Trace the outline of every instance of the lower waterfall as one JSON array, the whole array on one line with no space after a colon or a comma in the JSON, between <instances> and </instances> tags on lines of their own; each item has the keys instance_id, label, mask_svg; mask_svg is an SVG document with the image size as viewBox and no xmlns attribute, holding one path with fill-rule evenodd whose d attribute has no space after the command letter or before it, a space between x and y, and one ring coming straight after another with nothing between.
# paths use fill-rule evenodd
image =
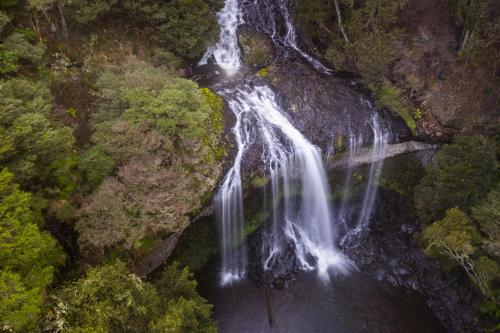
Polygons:
<instances>
[{"instance_id":1,"label":"lower waterfall","mask_svg":"<svg viewBox=\"0 0 500 333\"><path fill-rule=\"evenodd\" d=\"M245 248L236 242L244 236L242 207L241 160L250 144L261 139L263 148L263 159L266 170L271 179L273 209L271 218L272 234L263 244L264 260L264 269L269 268L282 250L282 240L284 236L293 243L296 255L302 269L309 270L317 269L319 276L325 281L329 279L329 270L336 269L346 272L349 264L335 247L336 229L328 196L330 192L320 151L305 138L289 121L283 114L276 102L274 94L270 88L264 85L255 87L244 86L222 92L237 120L233 130L238 146L238 150L234 164L227 174L216 199L220 219L223 250L222 281L224 283L236 277L241 277L244 273L246 263ZM291 194L292 190L299 191L301 195Z\"/></svg>"}]
</instances>

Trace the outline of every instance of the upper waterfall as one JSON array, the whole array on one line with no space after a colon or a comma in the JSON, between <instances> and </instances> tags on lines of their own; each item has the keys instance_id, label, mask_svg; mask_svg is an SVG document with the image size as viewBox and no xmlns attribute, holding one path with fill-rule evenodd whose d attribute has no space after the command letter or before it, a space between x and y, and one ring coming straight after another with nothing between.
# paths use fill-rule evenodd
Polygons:
<instances>
[{"instance_id":1,"label":"upper waterfall","mask_svg":"<svg viewBox=\"0 0 500 333\"><path fill-rule=\"evenodd\" d=\"M275 45L280 46L287 53L295 54L309 62L314 68L320 72L327 74L331 74L332 70L323 64L317 59L304 50L299 44L299 38L293 21L292 10L292 0L254 0L248 4L248 12L252 12L253 19L255 20L256 28L269 36Z\"/></svg>"},{"instance_id":2,"label":"upper waterfall","mask_svg":"<svg viewBox=\"0 0 500 333\"><path fill-rule=\"evenodd\" d=\"M264 147L263 159L272 182L274 207L278 207L279 202L283 201L283 209L274 208L272 216L273 234L263 246L266 256L263 265L268 268L277 260L282 249L279 239L285 237L294 244L295 252L302 268L310 270L316 268L322 279L328 280L331 267L340 267L345 269L345 261L336 249L335 243L336 233L332 217L332 209L328 198L330 189L327 182L325 170L319 149L312 145L291 123L283 114L278 105L274 94L268 86L243 86L222 92L237 120L233 129L238 149L233 166L228 172L215 198L218 218L221 226L222 261L222 284L245 275L246 263L246 251L242 240L244 236L244 221L241 170L242 160L250 144L261 138ZM230 75L235 74L241 66L237 35L238 25L242 22L240 9L237 0L226 0L224 7L218 15L221 32L219 42L207 50L199 64L206 64L210 58ZM298 51L317 68L326 71L309 56L298 48L294 29L287 8L283 7L287 24L287 33L284 41L286 45ZM296 182L300 185L301 199L297 201L290 193L290 189Z\"/></svg>"},{"instance_id":3,"label":"upper waterfall","mask_svg":"<svg viewBox=\"0 0 500 333\"><path fill-rule=\"evenodd\" d=\"M199 62L199 65L204 65L208 63L209 59L213 58L214 62L218 65L230 76L235 74L241 66L241 54L237 37L237 28L242 23L242 19L238 0L226 0L223 9L218 14L218 22L220 26L220 35L218 43L207 50Z\"/></svg>"}]
</instances>

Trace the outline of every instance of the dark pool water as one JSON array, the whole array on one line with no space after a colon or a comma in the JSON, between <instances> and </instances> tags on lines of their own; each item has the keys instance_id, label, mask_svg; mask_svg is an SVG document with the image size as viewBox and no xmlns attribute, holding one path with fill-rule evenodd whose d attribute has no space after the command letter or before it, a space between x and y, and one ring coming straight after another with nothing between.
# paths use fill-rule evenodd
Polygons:
<instances>
[{"instance_id":1,"label":"dark pool water","mask_svg":"<svg viewBox=\"0 0 500 333\"><path fill-rule=\"evenodd\" d=\"M219 324L220 332L325 332L346 333L369 332L405 333L420 332L424 333L445 332L422 298L414 293L392 287L386 283L374 280L357 271L348 276L337 276L327 285L319 281L314 273L302 273L285 291L269 290L267 298L264 289L258 288L250 281L246 279L221 288L218 283L216 268L199 276L199 290L214 306L215 318ZM272 327L269 322L268 308L272 312Z\"/></svg>"}]
</instances>

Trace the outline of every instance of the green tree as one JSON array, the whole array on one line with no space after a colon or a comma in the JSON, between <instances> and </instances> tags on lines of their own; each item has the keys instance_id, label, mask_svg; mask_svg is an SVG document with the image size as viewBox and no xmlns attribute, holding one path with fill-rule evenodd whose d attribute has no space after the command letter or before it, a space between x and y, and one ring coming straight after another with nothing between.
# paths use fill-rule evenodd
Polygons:
<instances>
[{"instance_id":1,"label":"green tree","mask_svg":"<svg viewBox=\"0 0 500 333\"><path fill-rule=\"evenodd\" d=\"M61 249L53 238L48 233L40 231L38 225L42 223L40 213L33 209L30 194L19 190L18 186L13 181L13 175L5 169L0 172L0 296L0 324L8 326L20 331L28 331L33 328L39 315L41 306L45 297L45 289L53 281L55 268L63 263L65 257Z\"/></svg>"},{"instance_id":2,"label":"green tree","mask_svg":"<svg viewBox=\"0 0 500 333\"><path fill-rule=\"evenodd\" d=\"M11 50L10 50L4 45L0 43L0 77L3 76L17 72L20 67L19 62L18 64L19 60L17 53Z\"/></svg>"},{"instance_id":3,"label":"green tree","mask_svg":"<svg viewBox=\"0 0 500 333\"><path fill-rule=\"evenodd\" d=\"M214 323L211 319L212 306L205 301L196 291L197 282L187 268L179 269L178 262L166 267L161 276L155 283L159 292L160 299L163 300L163 304L166 308L166 313L152 323L151 327L153 332L166 332L179 333L184 332L203 333L216 332L216 327Z\"/></svg>"},{"instance_id":4,"label":"green tree","mask_svg":"<svg viewBox=\"0 0 500 333\"><path fill-rule=\"evenodd\" d=\"M101 183L105 176L111 173L115 165L115 161L109 156L101 146L97 145L85 151L80 157L78 166L81 171L85 174L87 180L92 188L97 187Z\"/></svg>"},{"instance_id":5,"label":"green tree","mask_svg":"<svg viewBox=\"0 0 500 333\"><path fill-rule=\"evenodd\" d=\"M0 150L0 165L8 167L15 175L17 180L23 187L36 189L37 185L44 184L44 186L58 186L65 164L60 161L71 159L74 142L74 138L71 130L49 119L52 108L52 97L46 85L40 82L34 82L21 78L0 82L0 142L4 143L3 149ZM72 172L68 168L66 172Z\"/></svg>"},{"instance_id":6,"label":"green tree","mask_svg":"<svg viewBox=\"0 0 500 333\"><path fill-rule=\"evenodd\" d=\"M135 275L130 273L122 262L117 262L90 269L85 276L55 292L53 296L53 302L44 326L47 331L54 332L95 332L110 333L129 332L209 332L215 326L210 318L211 308L195 291L190 275L180 270L175 266L170 266L166 268L172 279L161 281L169 284L159 284L160 292L151 284L142 280ZM178 297L161 293L163 289L174 289L179 287L183 289L183 293L187 297ZM200 330L192 331L191 328L199 328Z\"/></svg>"},{"instance_id":7,"label":"green tree","mask_svg":"<svg viewBox=\"0 0 500 333\"><path fill-rule=\"evenodd\" d=\"M469 277L484 295L491 297L491 283L500 276L500 269L497 263L485 256L480 256L479 248L481 244L481 236L467 215L457 208L447 210L445 218L426 227L423 233L423 238L425 245L425 253L432 256L438 256L450 261L451 263L460 265L466 272Z\"/></svg>"},{"instance_id":8,"label":"green tree","mask_svg":"<svg viewBox=\"0 0 500 333\"><path fill-rule=\"evenodd\" d=\"M123 263L119 262L114 264L105 265L91 269L84 277L64 287L53 295L53 305L46 322L46 327L49 331L66 332L145 332L149 321L158 309L159 300L155 288L129 272Z\"/></svg>"},{"instance_id":9,"label":"green tree","mask_svg":"<svg viewBox=\"0 0 500 333\"><path fill-rule=\"evenodd\" d=\"M170 48L181 56L189 58L195 58L203 54L208 46L212 45L216 42L218 35L218 25L213 10L207 2L202 0L171 0L168 5L167 17L164 24L159 27L160 36L164 46Z\"/></svg>"},{"instance_id":10,"label":"green tree","mask_svg":"<svg viewBox=\"0 0 500 333\"><path fill-rule=\"evenodd\" d=\"M0 323L5 331L12 329L16 331L28 331L34 328L40 312L40 306L42 302L42 295L39 288L34 288L30 289L25 286L20 275L3 269L0 272Z\"/></svg>"},{"instance_id":11,"label":"green tree","mask_svg":"<svg viewBox=\"0 0 500 333\"><path fill-rule=\"evenodd\" d=\"M129 106L121 117L126 120L134 124L139 124L147 122L151 122L158 131L170 137L176 141L186 138L199 137L206 133L205 122L211 111L210 107L194 82L183 79L172 79L169 83L165 84L160 91L156 92L142 88L128 89L124 91L123 96L125 101Z\"/></svg>"},{"instance_id":12,"label":"green tree","mask_svg":"<svg viewBox=\"0 0 500 333\"><path fill-rule=\"evenodd\" d=\"M486 199L479 205L472 208L472 215L474 220L478 222L481 230L485 235L483 241L485 248L489 255L498 259L500 259L500 186L497 186L497 188L488 194Z\"/></svg>"},{"instance_id":13,"label":"green tree","mask_svg":"<svg viewBox=\"0 0 500 333\"><path fill-rule=\"evenodd\" d=\"M482 136L461 137L453 144L444 146L436 155L436 162L427 168L427 172L415 190L415 206L420 217L425 221L431 221L442 217L447 209L451 207L457 207L467 212L483 198L496 183L497 177L497 165L495 154L494 145Z\"/></svg>"},{"instance_id":14,"label":"green tree","mask_svg":"<svg viewBox=\"0 0 500 333\"><path fill-rule=\"evenodd\" d=\"M119 255L131 250L136 251L135 261L152 247L142 247L144 239L158 241L173 233L180 233L189 223L189 216L197 212L211 194L220 173L220 158L223 154L221 143L223 126L221 97L206 89L201 89L192 81L174 77L168 69L156 68L131 56L123 67L112 66L98 78L96 85L96 112L92 120L95 131L91 139L96 148L91 148L81 161L80 165L87 177L93 177L96 185L110 169L104 165L114 163L114 176L105 178L83 203L79 211L80 217L75 226L79 233L79 241L81 252L93 255L97 252L104 255L111 247ZM98 168L94 169L93 164L101 164Z\"/></svg>"},{"instance_id":15,"label":"green tree","mask_svg":"<svg viewBox=\"0 0 500 333\"><path fill-rule=\"evenodd\" d=\"M182 333L186 332L195 333L206 333L217 332L216 327L210 319L211 313L211 307L204 303L200 303L196 300L192 299L188 300L182 297L178 299L170 301L167 305L167 313L150 325L152 333Z\"/></svg>"},{"instance_id":16,"label":"green tree","mask_svg":"<svg viewBox=\"0 0 500 333\"><path fill-rule=\"evenodd\" d=\"M17 58L30 62L33 66L39 65L41 61L46 49L45 45L41 43L35 44L31 43L26 36L19 32L15 32L15 33L6 38L3 44L6 49L16 54Z\"/></svg>"}]
</instances>

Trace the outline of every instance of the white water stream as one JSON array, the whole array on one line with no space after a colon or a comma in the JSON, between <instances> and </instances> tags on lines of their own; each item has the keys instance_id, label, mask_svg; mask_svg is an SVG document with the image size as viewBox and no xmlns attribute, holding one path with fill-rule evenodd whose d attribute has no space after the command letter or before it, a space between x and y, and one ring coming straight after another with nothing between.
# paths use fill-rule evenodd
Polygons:
<instances>
[{"instance_id":1,"label":"white water stream","mask_svg":"<svg viewBox=\"0 0 500 333\"><path fill-rule=\"evenodd\" d=\"M264 149L263 158L271 180L273 206L272 227L274 235L285 234L294 244L297 256L302 268L308 270L317 269L319 276L324 280L329 280L329 270L337 268L345 272L347 268L347 263L337 249L335 245L336 230L328 197L330 192L320 151L307 140L290 122L277 105L275 95L269 87L265 86L252 87L246 85L222 92L237 120L233 129L238 145L238 152L233 166L226 177L217 196L218 206L222 209L223 237L223 249L231 243L231 239L224 239L224 234L236 237L242 233L241 199L241 160L250 144L260 140ZM225 254L223 258L223 283L233 277L240 276L244 270L245 260ZM263 264L267 269L283 250L281 242L274 238L266 245L268 254ZM292 188L301 192L298 200L291 194ZM227 222L225 217L237 218ZM239 226L241 231L231 232Z\"/></svg>"},{"instance_id":2,"label":"white water stream","mask_svg":"<svg viewBox=\"0 0 500 333\"><path fill-rule=\"evenodd\" d=\"M240 49L238 44L237 31L239 25L243 22L239 5L237 0L226 0L224 7L217 15L220 28L220 35L219 42L207 50L199 62L199 65L206 65L210 58L225 71L228 76L236 74L241 65L240 58Z\"/></svg>"}]
</instances>

